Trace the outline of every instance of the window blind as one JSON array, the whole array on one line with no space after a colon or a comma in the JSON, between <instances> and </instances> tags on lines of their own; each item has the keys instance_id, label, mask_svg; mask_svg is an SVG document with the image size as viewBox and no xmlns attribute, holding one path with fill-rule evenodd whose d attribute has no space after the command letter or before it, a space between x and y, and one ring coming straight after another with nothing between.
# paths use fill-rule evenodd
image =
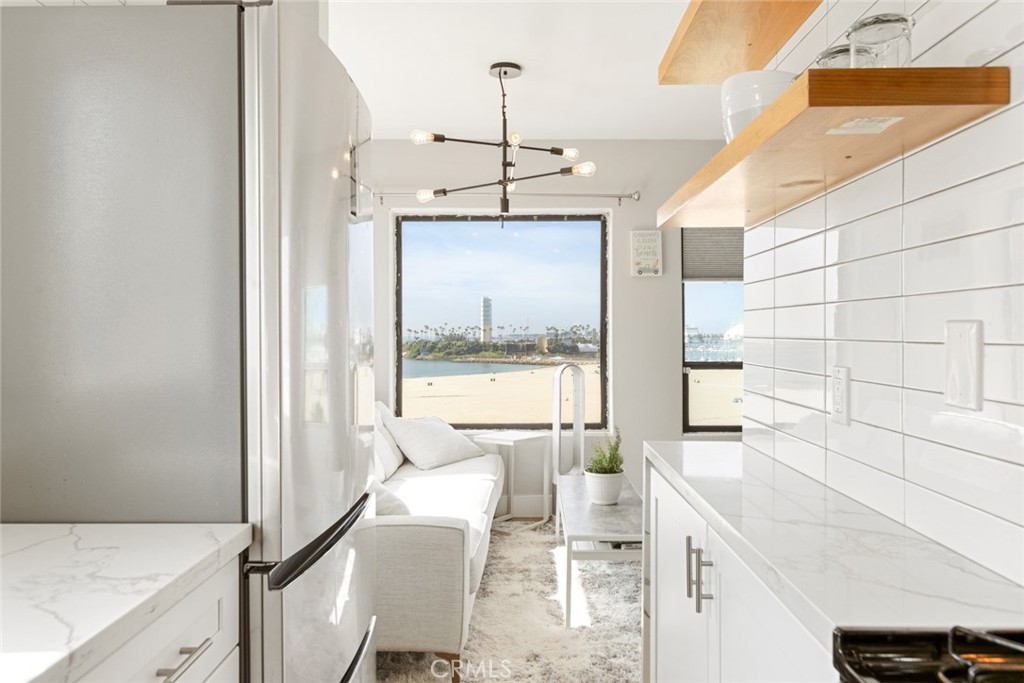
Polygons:
<instances>
[{"instance_id":1,"label":"window blind","mask_svg":"<svg viewBox=\"0 0 1024 683\"><path fill-rule=\"evenodd\" d=\"M741 280L743 276L743 228L686 228L682 231L682 275L684 280Z\"/></svg>"}]
</instances>

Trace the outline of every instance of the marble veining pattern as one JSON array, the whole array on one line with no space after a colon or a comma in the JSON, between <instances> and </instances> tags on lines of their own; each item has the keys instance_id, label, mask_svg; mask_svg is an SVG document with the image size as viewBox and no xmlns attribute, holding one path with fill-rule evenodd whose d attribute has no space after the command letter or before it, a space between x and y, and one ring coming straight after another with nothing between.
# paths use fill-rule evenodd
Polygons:
<instances>
[{"instance_id":1,"label":"marble veining pattern","mask_svg":"<svg viewBox=\"0 0 1024 683\"><path fill-rule=\"evenodd\" d=\"M836 626L907 627L948 628L955 624L979 627L1024 627L1024 588L940 544L838 492L740 443L655 442L645 445L647 459L826 648L831 649L831 632Z\"/></svg>"},{"instance_id":2,"label":"marble veining pattern","mask_svg":"<svg viewBox=\"0 0 1024 683\"><path fill-rule=\"evenodd\" d=\"M46 683L72 681L88 671L244 550L251 542L251 526L244 524L0 524L0 669L4 683Z\"/></svg>"}]
</instances>

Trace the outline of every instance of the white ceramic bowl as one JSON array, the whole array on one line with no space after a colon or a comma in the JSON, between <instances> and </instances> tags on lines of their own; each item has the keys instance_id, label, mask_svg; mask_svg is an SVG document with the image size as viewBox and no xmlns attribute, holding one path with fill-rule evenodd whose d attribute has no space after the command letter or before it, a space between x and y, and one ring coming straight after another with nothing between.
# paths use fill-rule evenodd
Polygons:
<instances>
[{"instance_id":1,"label":"white ceramic bowl","mask_svg":"<svg viewBox=\"0 0 1024 683\"><path fill-rule=\"evenodd\" d=\"M722 105L723 125L726 141L731 142L741 130L751 123L765 108L787 88L797 75L789 72L766 70L737 73L725 80L722 86Z\"/></svg>"}]
</instances>

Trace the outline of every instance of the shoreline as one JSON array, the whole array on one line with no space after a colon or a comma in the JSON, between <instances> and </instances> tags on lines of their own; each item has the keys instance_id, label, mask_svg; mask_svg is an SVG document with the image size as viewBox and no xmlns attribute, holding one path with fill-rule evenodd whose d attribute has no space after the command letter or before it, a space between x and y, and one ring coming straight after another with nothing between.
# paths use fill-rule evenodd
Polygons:
<instances>
[{"instance_id":1,"label":"shoreline","mask_svg":"<svg viewBox=\"0 0 1024 683\"><path fill-rule=\"evenodd\" d=\"M460 357L439 357L403 358L403 360L416 361L436 361L473 364L500 364L546 366L556 366L568 363L573 363L579 365L597 365L600 361L595 357L576 358L563 356L557 357L511 356L494 357L462 356Z\"/></svg>"}]
</instances>

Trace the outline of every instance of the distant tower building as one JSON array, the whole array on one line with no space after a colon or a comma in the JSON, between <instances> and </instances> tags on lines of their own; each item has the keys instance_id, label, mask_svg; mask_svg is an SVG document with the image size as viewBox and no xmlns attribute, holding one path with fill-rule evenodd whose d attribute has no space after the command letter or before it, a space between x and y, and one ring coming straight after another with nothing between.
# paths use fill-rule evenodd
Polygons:
<instances>
[{"instance_id":1,"label":"distant tower building","mask_svg":"<svg viewBox=\"0 0 1024 683\"><path fill-rule=\"evenodd\" d=\"M486 343L492 342L492 300L488 297L482 297L481 302L481 306L480 341Z\"/></svg>"}]
</instances>

